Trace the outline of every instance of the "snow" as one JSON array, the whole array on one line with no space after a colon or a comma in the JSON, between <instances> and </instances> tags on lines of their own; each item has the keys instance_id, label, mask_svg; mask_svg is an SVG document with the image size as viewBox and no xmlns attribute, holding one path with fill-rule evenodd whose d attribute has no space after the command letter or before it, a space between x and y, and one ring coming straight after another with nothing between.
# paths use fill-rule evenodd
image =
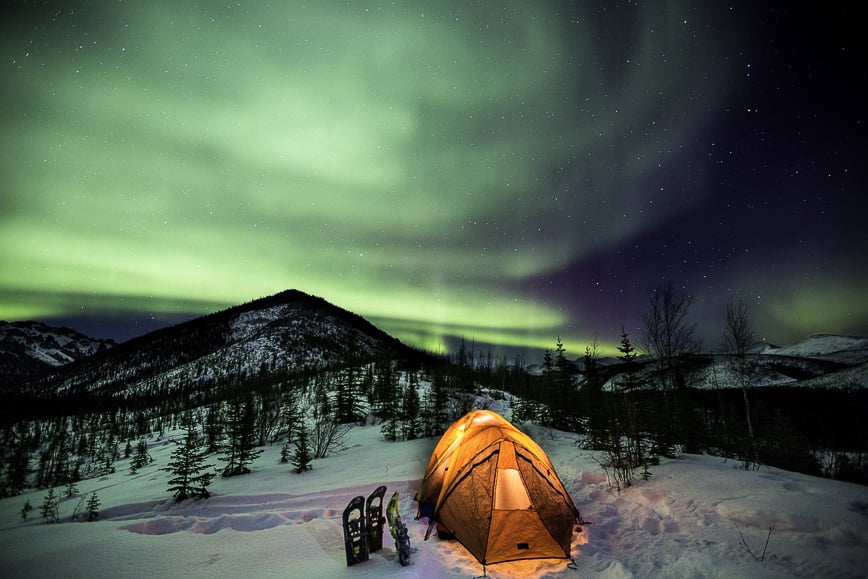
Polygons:
<instances>
[{"instance_id":1,"label":"snow","mask_svg":"<svg viewBox=\"0 0 868 579\"><path fill-rule=\"evenodd\" d=\"M0 354L11 354L16 357L18 353L49 366L59 366L93 354L101 350L114 346L114 341L91 338L69 328L61 327L50 327L39 322L12 322L0 321Z\"/></svg>"},{"instance_id":2,"label":"snow","mask_svg":"<svg viewBox=\"0 0 868 579\"><path fill-rule=\"evenodd\" d=\"M124 461L117 461L118 473L78 483L78 496L64 499L60 506L61 524L43 524L37 513L45 490L0 500L0 568L4 577L331 577L477 577L484 571L460 544L435 538L423 541L426 523L413 520L415 505L412 500L437 439L384 443L377 426L353 427L345 440L346 450L313 462L313 470L297 476L288 464L279 464L280 445L266 448L251 474L213 481L211 499L174 503L166 491L168 474L158 469L166 464L174 443L166 439L149 441L154 462L131 476ZM684 455L652 468L653 476L621 492L610 491L592 453L577 449L573 435L528 424L526 429L549 455L585 519L591 522L574 535L572 550L576 571L562 559L500 564L486 568L490 577L805 577L863 577L868 557L868 487L763 467L757 471L739 470L738 463L708 456ZM382 550L372 554L370 560L349 568L345 564L340 515L352 496L367 495L381 483L401 493L400 510L409 527L414 551L411 566L401 567L391 538L387 533ZM100 499L100 520L90 523L69 521L75 505L95 491ZM19 512L27 499L36 508L24 522Z\"/></svg>"},{"instance_id":3,"label":"snow","mask_svg":"<svg viewBox=\"0 0 868 579\"><path fill-rule=\"evenodd\" d=\"M795 344L782 347L767 347L763 353L774 355L813 358L836 361L851 364L860 364L868 361L868 337L845 336L824 334L815 334Z\"/></svg>"}]
</instances>

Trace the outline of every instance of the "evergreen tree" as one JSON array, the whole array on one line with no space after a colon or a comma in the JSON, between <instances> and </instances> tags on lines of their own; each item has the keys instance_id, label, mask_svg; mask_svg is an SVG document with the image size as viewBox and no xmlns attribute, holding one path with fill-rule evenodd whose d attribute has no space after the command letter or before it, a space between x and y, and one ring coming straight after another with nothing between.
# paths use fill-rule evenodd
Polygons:
<instances>
[{"instance_id":1,"label":"evergreen tree","mask_svg":"<svg viewBox=\"0 0 868 579\"><path fill-rule=\"evenodd\" d=\"M545 348L543 357L542 372L540 383L540 387L541 401L545 404L546 408L543 416L539 417L546 426L552 426L552 416L557 413L556 408L560 403L559 397L555 387L555 372L551 349Z\"/></svg>"},{"instance_id":2,"label":"evergreen tree","mask_svg":"<svg viewBox=\"0 0 868 579\"><path fill-rule=\"evenodd\" d=\"M296 447L292 462L295 472L299 474L312 469L311 461L312 461L310 450L307 438L307 431L305 425L301 424L298 430Z\"/></svg>"},{"instance_id":3,"label":"evergreen tree","mask_svg":"<svg viewBox=\"0 0 868 579\"><path fill-rule=\"evenodd\" d=\"M450 423L455 420L450 420L449 409L449 395L451 390L449 378L444 372L437 370L432 377L430 393L433 412L433 428L430 436L437 436L443 433Z\"/></svg>"},{"instance_id":4,"label":"evergreen tree","mask_svg":"<svg viewBox=\"0 0 868 579\"><path fill-rule=\"evenodd\" d=\"M390 362L388 367L382 376L378 380L379 385L377 389L380 396L378 414L382 421L381 426L381 431L386 441L394 441L398 438L400 427L402 398L398 384L398 375L392 367Z\"/></svg>"},{"instance_id":5,"label":"evergreen tree","mask_svg":"<svg viewBox=\"0 0 868 579\"><path fill-rule=\"evenodd\" d=\"M380 412L382 420L381 427L381 431L386 441L396 441L398 438L400 419L400 413L397 399L393 398L382 403Z\"/></svg>"},{"instance_id":6,"label":"evergreen tree","mask_svg":"<svg viewBox=\"0 0 868 579\"><path fill-rule=\"evenodd\" d=\"M26 521L29 515L33 511L33 507L28 498L23 506L20 513L22 520Z\"/></svg>"},{"instance_id":7,"label":"evergreen tree","mask_svg":"<svg viewBox=\"0 0 868 579\"><path fill-rule=\"evenodd\" d=\"M47 494L43 497L43 502L40 506L40 516L42 517L43 523L55 523L59 522L58 499L54 492L54 488L50 487Z\"/></svg>"},{"instance_id":8,"label":"evergreen tree","mask_svg":"<svg viewBox=\"0 0 868 579\"><path fill-rule=\"evenodd\" d=\"M249 465L262 453L255 447L256 437L256 428L255 411L252 396L249 392L243 399L239 395L227 403L223 421L225 425L225 438L222 450L224 454L220 459L227 463L221 475L227 477L250 473Z\"/></svg>"},{"instance_id":9,"label":"evergreen tree","mask_svg":"<svg viewBox=\"0 0 868 579\"><path fill-rule=\"evenodd\" d=\"M28 447L26 438L22 435L12 442L10 442L9 454L5 457L6 461L6 469L1 469L3 473L3 478L0 482L0 496L7 495L11 496L17 494L24 489L27 478L30 468L31 455Z\"/></svg>"},{"instance_id":10,"label":"evergreen tree","mask_svg":"<svg viewBox=\"0 0 868 579\"><path fill-rule=\"evenodd\" d=\"M65 488L65 497L71 497L78 493L78 489L77 484L71 473L67 476L67 480Z\"/></svg>"},{"instance_id":11,"label":"evergreen tree","mask_svg":"<svg viewBox=\"0 0 868 579\"><path fill-rule=\"evenodd\" d=\"M649 473L647 469L648 465L657 462L657 458L646 452L643 436L643 420L644 414L640 406L635 393L642 385L636 375L635 363L636 351L631 342L628 333L622 328L621 341L618 348L619 354L618 358L624 366L625 371L621 373L621 377L617 383L617 387L623 398L626 428L626 434L629 439L631 460L635 466L642 466L644 470L643 476L647 479Z\"/></svg>"},{"instance_id":12,"label":"evergreen tree","mask_svg":"<svg viewBox=\"0 0 868 579\"><path fill-rule=\"evenodd\" d=\"M443 433L448 423L448 377L439 367L432 370L430 381L430 386L422 395L419 412L421 436L426 437L438 436Z\"/></svg>"},{"instance_id":13,"label":"evergreen tree","mask_svg":"<svg viewBox=\"0 0 868 579\"><path fill-rule=\"evenodd\" d=\"M298 398L292 395L287 403L282 405L280 415L280 426L278 432L279 436L285 436L287 444L291 443L302 424L302 414L299 407Z\"/></svg>"},{"instance_id":14,"label":"evergreen tree","mask_svg":"<svg viewBox=\"0 0 868 579\"><path fill-rule=\"evenodd\" d=\"M142 438L137 444L135 453L130 459L130 474L136 474L139 469L150 464L153 460L149 453L146 441Z\"/></svg>"},{"instance_id":15,"label":"evergreen tree","mask_svg":"<svg viewBox=\"0 0 868 579\"><path fill-rule=\"evenodd\" d=\"M412 440L418 437L421 428L419 423L420 403L417 384L417 378L413 372L408 375L408 384L403 396L402 405L403 434L404 440Z\"/></svg>"},{"instance_id":16,"label":"evergreen tree","mask_svg":"<svg viewBox=\"0 0 868 579\"><path fill-rule=\"evenodd\" d=\"M552 353L550 349L546 348L544 352L542 371L543 377L551 377L554 372L554 365L552 357Z\"/></svg>"},{"instance_id":17,"label":"evergreen tree","mask_svg":"<svg viewBox=\"0 0 868 579\"><path fill-rule=\"evenodd\" d=\"M353 422L359 422L363 420L365 413L361 405L362 397L360 385L358 368L351 365L344 369L338 379L335 395L335 406L336 420L342 424Z\"/></svg>"},{"instance_id":18,"label":"evergreen tree","mask_svg":"<svg viewBox=\"0 0 868 579\"><path fill-rule=\"evenodd\" d=\"M160 469L172 473L169 485L168 492L172 493L177 502L193 497L208 498L209 494L207 488L215 474L206 469L214 468L212 464L205 464L205 455L201 450L201 445L193 424L191 415L186 414L182 427L186 434L184 441L173 450L167 467Z\"/></svg>"},{"instance_id":19,"label":"evergreen tree","mask_svg":"<svg viewBox=\"0 0 868 579\"><path fill-rule=\"evenodd\" d=\"M100 502L96 492L93 492L88 500L86 507L86 521L91 522L97 520L99 516L99 510Z\"/></svg>"},{"instance_id":20,"label":"evergreen tree","mask_svg":"<svg viewBox=\"0 0 868 579\"><path fill-rule=\"evenodd\" d=\"M395 369L391 358L387 358L377 363L377 371L372 390L372 405L376 415L385 421L385 416L382 415L384 405L394 403L397 396L397 382Z\"/></svg>"},{"instance_id":21,"label":"evergreen tree","mask_svg":"<svg viewBox=\"0 0 868 579\"><path fill-rule=\"evenodd\" d=\"M555 426L570 430L576 430L576 419L578 412L578 406L577 393L570 368L570 364L566 356L566 351L562 339L557 337L554 362L551 377L552 385L555 395L554 404L551 412Z\"/></svg>"},{"instance_id":22,"label":"evergreen tree","mask_svg":"<svg viewBox=\"0 0 868 579\"><path fill-rule=\"evenodd\" d=\"M581 404L588 419L588 434L587 447L594 449L603 449L606 445L607 435L606 431L609 419L608 410L605 404L604 395L602 388L604 382L600 371L598 350L596 340L592 345L586 347L583 362L583 379L581 391Z\"/></svg>"},{"instance_id":23,"label":"evergreen tree","mask_svg":"<svg viewBox=\"0 0 868 579\"><path fill-rule=\"evenodd\" d=\"M208 406L204 429L206 452L211 453L219 451L223 434L223 430L221 420L220 403Z\"/></svg>"}]
</instances>

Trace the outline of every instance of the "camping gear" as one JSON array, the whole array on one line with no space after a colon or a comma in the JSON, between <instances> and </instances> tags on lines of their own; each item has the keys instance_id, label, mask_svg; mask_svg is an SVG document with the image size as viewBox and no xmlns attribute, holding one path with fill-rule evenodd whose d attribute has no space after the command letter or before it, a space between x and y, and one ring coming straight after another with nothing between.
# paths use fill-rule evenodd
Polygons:
<instances>
[{"instance_id":1,"label":"camping gear","mask_svg":"<svg viewBox=\"0 0 868 579\"><path fill-rule=\"evenodd\" d=\"M496 413L486 410L476 410L465 415L448 428L433 451L416 499L419 503L419 516L428 516L430 522L462 543L482 565L525 559L552 558L569 558L574 527L582 518L562 484L545 452L529 437Z\"/></svg>"},{"instance_id":2,"label":"camping gear","mask_svg":"<svg viewBox=\"0 0 868 579\"><path fill-rule=\"evenodd\" d=\"M410 562L410 557L411 549L408 529L403 522L398 510L399 493L395 491L388 505L387 510L387 518L391 533L395 543L396 550L398 553L399 561L402 566L407 566Z\"/></svg>"},{"instance_id":3,"label":"camping gear","mask_svg":"<svg viewBox=\"0 0 868 579\"><path fill-rule=\"evenodd\" d=\"M376 488L368 498L366 502L367 531L368 535L368 549L369 553L375 552L382 549L383 539L383 525L385 521L383 514L383 502L387 487L383 485Z\"/></svg>"},{"instance_id":4,"label":"camping gear","mask_svg":"<svg viewBox=\"0 0 868 579\"><path fill-rule=\"evenodd\" d=\"M364 511L365 503L365 496L355 496L345 508L342 518L347 566L351 566L357 563L368 560L369 556L367 530L367 523Z\"/></svg>"}]
</instances>

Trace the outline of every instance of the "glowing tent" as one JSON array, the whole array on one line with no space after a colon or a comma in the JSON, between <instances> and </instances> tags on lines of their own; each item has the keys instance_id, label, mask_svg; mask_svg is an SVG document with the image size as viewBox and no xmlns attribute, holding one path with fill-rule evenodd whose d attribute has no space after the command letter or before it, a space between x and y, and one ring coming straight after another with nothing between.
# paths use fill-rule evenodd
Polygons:
<instances>
[{"instance_id":1,"label":"glowing tent","mask_svg":"<svg viewBox=\"0 0 868 579\"><path fill-rule=\"evenodd\" d=\"M484 409L467 413L446 430L433 452L416 499L419 503L419 516L427 516L459 541L484 565L524 559L551 558L569 558L573 531L581 516L557 475L547 455L534 441L496 413Z\"/></svg>"}]
</instances>

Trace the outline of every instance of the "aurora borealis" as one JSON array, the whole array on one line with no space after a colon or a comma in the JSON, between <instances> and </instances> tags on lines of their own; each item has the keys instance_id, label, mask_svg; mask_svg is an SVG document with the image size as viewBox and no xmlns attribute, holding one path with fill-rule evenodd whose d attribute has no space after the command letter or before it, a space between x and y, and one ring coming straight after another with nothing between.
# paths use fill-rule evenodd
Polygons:
<instances>
[{"instance_id":1,"label":"aurora borealis","mask_svg":"<svg viewBox=\"0 0 868 579\"><path fill-rule=\"evenodd\" d=\"M34 2L4 7L0 36L0 127L0 320L39 319L122 340L168 324L294 287L364 316L407 343L444 351L460 337L497 348L551 347L559 335L575 356L596 338L603 346L616 342L622 326L636 334L649 288L666 278L695 297L694 313L708 347L717 348L726 300L733 294L749 299L760 338L784 344L817 332L868 334L868 269L865 257L865 50L852 8L771 8L755 2L183 2Z\"/></svg>"}]
</instances>

